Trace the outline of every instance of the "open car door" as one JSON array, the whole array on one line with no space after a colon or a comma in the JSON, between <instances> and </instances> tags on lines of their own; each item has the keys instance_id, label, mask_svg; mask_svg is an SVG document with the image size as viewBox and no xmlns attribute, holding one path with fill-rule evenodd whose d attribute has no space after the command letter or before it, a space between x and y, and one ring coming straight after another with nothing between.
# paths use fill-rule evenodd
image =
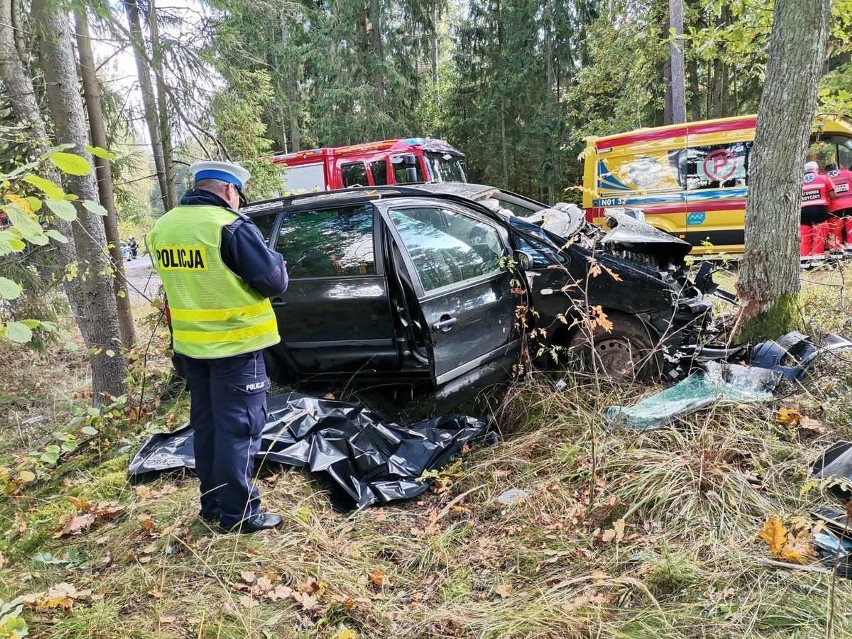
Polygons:
<instances>
[{"instance_id":1,"label":"open car door","mask_svg":"<svg viewBox=\"0 0 852 639\"><path fill-rule=\"evenodd\" d=\"M451 396L457 398L460 391L505 376L506 369L518 360L520 340L515 329L514 310L521 300L510 291L512 275L502 265L502 258L509 254L508 233L499 223L461 206L419 198L415 200L399 199L376 202L398 248L401 262L395 266L405 270L406 280L411 282L430 343L430 364L439 399Z\"/></svg>"}]
</instances>

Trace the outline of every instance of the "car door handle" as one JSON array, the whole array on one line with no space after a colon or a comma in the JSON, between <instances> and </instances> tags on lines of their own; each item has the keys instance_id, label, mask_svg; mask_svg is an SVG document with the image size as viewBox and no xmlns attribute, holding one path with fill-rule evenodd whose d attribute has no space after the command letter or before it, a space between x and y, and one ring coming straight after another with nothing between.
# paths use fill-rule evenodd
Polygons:
<instances>
[{"instance_id":1,"label":"car door handle","mask_svg":"<svg viewBox=\"0 0 852 639\"><path fill-rule=\"evenodd\" d=\"M275 297L271 299L271 303L275 305L282 306L284 306L288 303L281 297Z\"/></svg>"},{"instance_id":2,"label":"car door handle","mask_svg":"<svg viewBox=\"0 0 852 639\"><path fill-rule=\"evenodd\" d=\"M439 321L433 324L433 328L442 332L448 332L458 321L456 317L453 317L447 314L445 314L440 317Z\"/></svg>"}]
</instances>

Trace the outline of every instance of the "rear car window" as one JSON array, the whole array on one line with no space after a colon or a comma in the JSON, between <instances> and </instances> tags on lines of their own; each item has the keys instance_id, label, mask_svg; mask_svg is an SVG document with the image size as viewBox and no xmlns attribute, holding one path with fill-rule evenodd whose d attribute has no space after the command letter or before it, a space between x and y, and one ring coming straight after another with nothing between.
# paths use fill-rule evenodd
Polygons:
<instances>
[{"instance_id":1,"label":"rear car window","mask_svg":"<svg viewBox=\"0 0 852 639\"><path fill-rule=\"evenodd\" d=\"M372 176L374 185L384 185L388 184L387 177L387 164L385 160L370 162L370 169Z\"/></svg>"},{"instance_id":2,"label":"rear car window","mask_svg":"<svg viewBox=\"0 0 852 639\"><path fill-rule=\"evenodd\" d=\"M289 213L285 213L276 240L276 250L283 255L287 263L288 274L291 278L356 276L376 274L373 243L373 205L366 204L355 207L337 207Z\"/></svg>"}]
</instances>

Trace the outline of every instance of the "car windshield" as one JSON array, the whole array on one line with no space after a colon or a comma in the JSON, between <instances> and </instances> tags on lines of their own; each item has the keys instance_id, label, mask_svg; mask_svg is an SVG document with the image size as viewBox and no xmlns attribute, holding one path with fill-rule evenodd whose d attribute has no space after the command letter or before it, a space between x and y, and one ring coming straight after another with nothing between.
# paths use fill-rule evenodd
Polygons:
<instances>
[{"instance_id":1,"label":"car windshield","mask_svg":"<svg viewBox=\"0 0 852 639\"><path fill-rule=\"evenodd\" d=\"M424 154L428 168L430 181L439 182L467 182L466 176L464 170L460 157L449 153L441 152L428 151Z\"/></svg>"}]
</instances>

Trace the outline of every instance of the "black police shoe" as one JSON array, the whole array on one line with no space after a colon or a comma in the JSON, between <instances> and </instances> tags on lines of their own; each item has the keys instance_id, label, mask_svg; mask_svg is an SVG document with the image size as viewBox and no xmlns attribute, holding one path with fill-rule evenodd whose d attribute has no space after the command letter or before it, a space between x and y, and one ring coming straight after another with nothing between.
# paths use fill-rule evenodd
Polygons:
<instances>
[{"instance_id":1,"label":"black police shoe","mask_svg":"<svg viewBox=\"0 0 852 639\"><path fill-rule=\"evenodd\" d=\"M258 513L258 514L239 522L231 527L219 526L223 532L229 533L233 532L238 533L253 533L258 531L276 528L282 524L283 519L280 515L272 513Z\"/></svg>"}]
</instances>

